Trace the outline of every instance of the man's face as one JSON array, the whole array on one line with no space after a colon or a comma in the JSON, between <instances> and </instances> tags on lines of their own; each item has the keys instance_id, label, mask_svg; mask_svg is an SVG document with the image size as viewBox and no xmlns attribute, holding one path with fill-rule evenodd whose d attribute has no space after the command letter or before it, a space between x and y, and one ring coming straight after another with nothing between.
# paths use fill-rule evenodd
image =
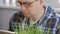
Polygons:
<instances>
[{"instance_id":1,"label":"man's face","mask_svg":"<svg viewBox=\"0 0 60 34\"><path fill-rule=\"evenodd\" d=\"M19 2L21 5L22 13L26 16L31 17L36 15L38 11L40 11L41 6L42 8L42 2L41 4L40 0L19 0Z\"/></svg>"}]
</instances>

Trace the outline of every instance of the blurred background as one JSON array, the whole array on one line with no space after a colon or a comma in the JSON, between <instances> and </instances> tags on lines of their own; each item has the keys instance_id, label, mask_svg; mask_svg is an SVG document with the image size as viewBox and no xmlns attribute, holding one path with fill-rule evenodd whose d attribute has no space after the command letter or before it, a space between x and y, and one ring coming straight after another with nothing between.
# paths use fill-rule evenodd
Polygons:
<instances>
[{"instance_id":1,"label":"blurred background","mask_svg":"<svg viewBox=\"0 0 60 34\"><path fill-rule=\"evenodd\" d=\"M57 13L60 14L60 0L44 0L45 4L45 5L49 5L52 6Z\"/></svg>"},{"instance_id":2,"label":"blurred background","mask_svg":"<svg viewBox=\"0 0 60 34\"><path fill-rule=\"evenodd\" d=\"M0 30L8 30L9 26L9 21L13 15L15 13L21 10L19 6L19 2L18 4L17 0L0 0ZM44 0L45 4L45 5L49 5L54 7L55 12L59 14L58 15L60 14L60 0Z\"/></svg>"}]
</instances>

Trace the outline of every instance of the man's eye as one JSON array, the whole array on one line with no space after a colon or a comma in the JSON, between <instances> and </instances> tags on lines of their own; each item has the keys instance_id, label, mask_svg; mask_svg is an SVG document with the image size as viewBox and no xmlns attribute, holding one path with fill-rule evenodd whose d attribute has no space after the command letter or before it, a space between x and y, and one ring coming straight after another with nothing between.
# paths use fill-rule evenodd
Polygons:
<instances>
[{"instance_id":1,"label":"man's eye","mask_svg":"<svg viewBox=\"0 0 60 34\"><path fill-rule=\"evenodd\" d=\"M22 5L22 3L19 4Z\"/></svg>"},{"instance_id":2,"label":"man's eye","mask_svg":"<svg viewBox=\"0 0 60 34\"><path fill-rule=\"evenodd\" d=\"M28 2L24 3L24 5L30 5L30 3L26 3Z\"/></svg>"},{"instance_id":3,"label":"man's eye","mask_svg":"<svg viewBox=\"0 0 60 34\"><path fill-rule=\"evenodd\" d=\"M19 1L18 3L22 5L21 1L20 3Z\"/></svg>"}]
</instances>

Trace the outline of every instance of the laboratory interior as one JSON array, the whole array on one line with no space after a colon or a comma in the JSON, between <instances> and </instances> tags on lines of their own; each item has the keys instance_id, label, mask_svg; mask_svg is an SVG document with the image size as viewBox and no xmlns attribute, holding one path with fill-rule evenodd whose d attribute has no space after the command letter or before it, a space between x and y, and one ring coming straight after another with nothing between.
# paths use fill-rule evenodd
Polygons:
<instances>
[{"instance_id":1,"label":"laboratory interior","mask_svg":"<svg viewBox=\"0 0 60 34\"><path fill-rule=\"evenodd\" d=\"M20 19L22 19L22 17L21 18L20 17L17 17L19 15L19 12L21 12L23 10L21 9L21 5L23 5L23 3L25 8L28 8L29 7L29 3L27 2L24 4L22 1L20 5L20 2L19 2L20 0L0 0L0 34L53 34L53 33L49 33L50 31L47 31L47 33L44 33L44 31L43 30L41 31L38 29L38 24L36 28L37 28L35 32L35 29L31 25L29 29L28 26L27 27L25 27L26 28L26 30L24 30L24 26L23 27L20 26L20 28L18 28L19 27L19 24L17 24L17 26L14 27L10 27L10 26L13 26L16 25L16 24L13 24L13 21L17 21L17 22L14 22L14 23L16 23L20 21L18 19L14 19L12 20L13 17L16 17ZM51 6L53 10L52 11L54 11L54 13L56 13L56 15L60 17L60 0L43 0L44 6L46 5L46 6ZM54 34L60 34L60 28L59 27L60 27L60 26L55 25L54 27L57 26L58 27L56 30L58 29L58 31L57 31L58 33L55 32ZM33 3L36 2L36 1L34 1L30 3L32 5ZM33 8L32 8L32 12L33 12ZM56 25L58 22L56 21ZM45 29L41 27L41 29ZM17 15L14 14L18 13ZM12 24L10 24L10 21ZM37 11L38 9L36 9ZM51 11L51 10L48 10ZM54 31L51 31L54 32ZM37 1L37 2L39 2ZM25 4L27 4L25 5ZM20 16L22 16L20 15ZM55 16L53 15L55 17ZM9 28L11 28L9 29ZM11 29L11 31L10 30ZM51 29L51 30L53 30ZM15 30L13 31L13 30ZM23 1L23 0L22 0ZM30 0L29 0L30 1ZM42 2L41 3L42 3ZM41 13L42 14L42 13ZM59 18L58 18L59 19ZM12 22L11 21L12 21ZM24 21L23 21L24 22ZM60 22L60 21L59 22ZM60 24L60 23L59 23ZM22 24L23 25L23 24ZM30 29L31 28L31 29ZM58 28L59 28L59 29ZM48 29L49 30L49 29ZM45 32L46 32L46 31Z\"/></svg>"}]
</instances>

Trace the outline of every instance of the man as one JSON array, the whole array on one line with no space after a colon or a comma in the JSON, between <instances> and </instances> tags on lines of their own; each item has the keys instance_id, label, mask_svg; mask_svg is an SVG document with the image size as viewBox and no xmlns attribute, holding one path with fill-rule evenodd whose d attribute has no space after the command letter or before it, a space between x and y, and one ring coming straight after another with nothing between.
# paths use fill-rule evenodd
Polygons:
<instances>
[{"instance_id":1,"label":"man","mask_svg":"<svg viewBox=\"0 0 60 34\"><path fill-rule=\"evenodd\" d=\"M21 26L21 23L24 28L24 24L27 24L25 23L30 24L31 23L33 25L37 23L39 23L40 27L40 29L45 31L45 34L47 33L46 30L47 32L49 28L50 30L49 29L50 33L51 34L58 34L60 29L59 30L60 26L60 22L59 24L60 20L60 17L55 13L53 8L50 7L52 6L44 6L44 0L18 0L18 1L20 4L20 6L22 10L21 12L18 12L13 15L11 20L10 21L10 31L14 31L15 24L17 23L19 26L19 22ZM45 27L45 28L42 27L46 26ZM46 24L46 25L45 26L45 24Z\"/></svg>"}]
</instances>

